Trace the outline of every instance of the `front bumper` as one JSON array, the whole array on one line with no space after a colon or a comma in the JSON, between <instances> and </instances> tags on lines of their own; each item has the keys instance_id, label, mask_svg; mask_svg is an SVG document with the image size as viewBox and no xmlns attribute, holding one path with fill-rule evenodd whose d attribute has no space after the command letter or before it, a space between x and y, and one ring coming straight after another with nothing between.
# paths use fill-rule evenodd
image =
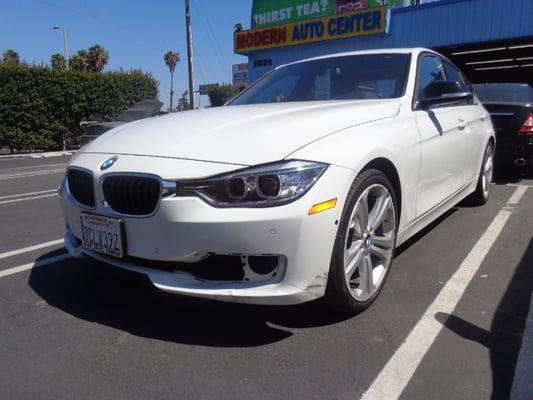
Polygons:
<instances>
[{"instance_id":1,"label":"front bumper","mask_svg":"<svg viewBox=\"0 0 533 400\"><path fill-rule=\"evenodd\" d=\"M215 208L198 198L178 197L162 199L156 214L146 218L123 217L127 242L127 253L128 257L164 263L169 262L193 263L209 255L243 255L250 256L277 255L283 260L279 275L274 279L263 281L208 281L183 272L163 270L135 263L128 259L116 259L79 247L72 246L81 235L80 213L86 211L74 204L65 184L60 195L62 211L68 226L66 241L73 255L81 253L110 265L146 275L157 288L172 293L229 301L256 304L294 304L310 301L322 296L325 291L333 246L345 199L354 176L354 171L331 165L321 178L305 196L293 203L279 207L269 208L257 208L223 209ZM166 160L162 169L160 159L130 156L120 156L121 171L116 168L112 172L137 172L157 174L164 179L177 179L169 174L171 160ZM99 178L98 166L110 155L80 154L72 161L73 165L92 170L95 174L95 185ZM310 206L333 198L338 198L337 207L313 216L308 216ZM97 206L91 213L107 215L97 191ZM204 175L191 178L206 176L207 164L199 168ZM183 165L183 160L175 160L176 170ZM213 174L219 173L220 167L214 164Z\"/></svg>"}]
</instances>

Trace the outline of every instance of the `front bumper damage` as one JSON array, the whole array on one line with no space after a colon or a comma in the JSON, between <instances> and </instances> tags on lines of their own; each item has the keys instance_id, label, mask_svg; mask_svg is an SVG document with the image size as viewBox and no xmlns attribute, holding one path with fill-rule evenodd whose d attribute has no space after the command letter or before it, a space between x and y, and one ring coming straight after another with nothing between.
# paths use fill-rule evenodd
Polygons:
<instances>
[{"instance_id":1,"label":"front bumper damage","mask_svg":"<svg viewBox=\"0 0 533 400\"><path fill-rule=\"evenodd\" d=\"M346 195L354 176L354 171L331 165L321 178L304 197L294 202L280 207L264 208L218 209L195 197L175 197L162 199L156 213L148 218L123 217L127 242L127 257L119 259L97 253L80 246L81 230L80 213L85 211L72 201L67 185L62 185L60 200L67 227L64 243L72 256L87 256L111 266L146 275L156 287L166 292L225 301L255 304L283 305L307 302L324 296L333 246ZM120 156L120 160L113 172L136 172L156 174L166 180L206 177L236 167L190 161L131 156ZM98 167L109 155L81 153L74 158L70 164L93 171L95 182L101 176ZM309 217L309 207L332 198L339 198L336 208ZM241 276L230 275L226 278L222 270L229 261L233 272L240 260ZM97 189L97 207L90 212L107 215ZM208 268L215 269L211 279ZM201 171L194 176L191 170ZM178 171L187 176L180 176L174 171ZM207 269L207 275L199 272Z\"/></svg>"}]
</instances>

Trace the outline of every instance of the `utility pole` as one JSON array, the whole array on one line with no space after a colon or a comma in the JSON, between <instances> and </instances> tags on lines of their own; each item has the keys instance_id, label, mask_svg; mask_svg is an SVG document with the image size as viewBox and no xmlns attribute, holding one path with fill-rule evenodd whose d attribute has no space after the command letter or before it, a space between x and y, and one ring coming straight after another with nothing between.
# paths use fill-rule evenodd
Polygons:
<instances>
[{"instance_id":1,"label":"utility pole","mask_svg":"<svg viewBox=\"0 0 533 400\"><path fill-rule=\"evenodd\" d=\"M64 26L60 25L56 25L52 28L55 30L59 30L62 31L63 37L64 51L65 65L67 72L69 69L68 49L67 46L67 35ZM67 148L67 143L65 134L63 134L62 141L62 146L64 152ZM68 94L65 100L68 102Z\"/></svg>"},{"instance_id":2,"label":"utility pole","mask_svg":"<svg viewBox=\"0 0 533 400\"><path fill-rule=\"evenodd\" d=\"M195 108L194 93L194 82L193 59L192 36L191 20L190 15L190 5L189 0L185 0L185 10L186 24L187 42L188 62L189 84L189 101L191 109L194 110Z\"/></svg>"},{"instance_id":3,"label":"utility pole","mask_svg":"<svg viewBox=\"0 0 533 400\"><path fill-rule=\"evenodd\" d=\"M67 39L67 35L64 26L60 25L57 25L52 28L55 30L61 30L63 35L64 53L66 70L69 70L69 60L68 56Z\"/></svg>"}]
</instances>

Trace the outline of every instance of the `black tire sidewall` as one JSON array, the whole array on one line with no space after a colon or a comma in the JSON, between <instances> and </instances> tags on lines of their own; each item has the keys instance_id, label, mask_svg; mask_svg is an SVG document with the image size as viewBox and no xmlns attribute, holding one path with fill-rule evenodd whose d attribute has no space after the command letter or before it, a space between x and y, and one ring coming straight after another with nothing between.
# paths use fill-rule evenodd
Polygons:
<instances>
[{"instance_id":1,"label":"black tire sidewall","mask_svg":"<svg viewBox=\"0 0 533 400\"><path fill-rule=\"evenodd\" d=\"M478 179L478 184L475 192L473 202L478 205L483 205L487 203L490 198L491 193L490 182L489 186L489 190L486 198L483 189L483 181L484 169L487 159L487 151L489 147L492 149L493 165L493 175L494 173L494 162L495 150L492 142L489 142L485 148L483 155L482 164L481 163L480 173Z\"/></svg>"}]
</instances>

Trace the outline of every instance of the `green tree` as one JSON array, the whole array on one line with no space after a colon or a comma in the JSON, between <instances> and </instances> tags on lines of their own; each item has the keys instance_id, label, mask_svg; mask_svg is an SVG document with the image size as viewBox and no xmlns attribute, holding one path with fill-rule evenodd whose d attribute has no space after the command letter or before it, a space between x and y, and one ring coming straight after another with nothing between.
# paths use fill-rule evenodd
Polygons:
<instances>
[{"instance_id":1,"label":"green tree","mask_svg":"<svg viewBox=\"0 0 533 400\"><path fill-rule=\"evenodd\" d=\"M51 56L50 64L52 69L57 71L66 69L66 63L65 59L63 55L59 53L56 53Z\"/></svg>"},{"instance_id":2,"label":"green tree","mask_svg":"<svg viewBox=\"0 0 533 400\"><path fill-rule=\"evenodd\" d=\"M224 84L213 88L209 90L208 94L210 101L212 107L218 107L223 105L231 98L238 94L238 90L233 87L232 85L228 84Z\"/></svg>"},{"instance_id":3,"label":"green tree","mask_svg":"<svg viewBox=\"0 0 533 400\"><path fill-rule=\"evenodd\" d=\"M3 53L2 61L3 63L16 64L20 64L20 56L15 50L9 49Z\"/></svg>"},{"instance_id":4,"label":"green tree","mask_svg":"<svg viewBox=\"0 0 533 400\"><path fill-rule=\"evenodd\" d=\"M90 70L94 72L101 72L105 66L108 62L110 57L108 52L105 48L98 44L89 47L87 54L88 65Z\"/></svg>"},{"instance_id":5,"label":"green tree","mask_svg":"<svg viewBox=\"0 0 533 400\"><path fill-rule=\"evenodd\" d=\"M69 66L72 70L81 72L90 70L89 69L88 54L86 50L80 50L72 56L69 61Z\"/></svg>"},{"instance_id":6,"label":"green tree","mask_svg":"<svg viewBox=\"0 0 533 400\"><path fill-rule=\"evenodd\" d=\"M178 105L176 109L178 112L190 110L189 95L189 94L188 90L186 90L178 101Z\"/></svg>"},{"instance_id":7,"label":"green tree","mask_svg":"<svg viewBox=\"0 0 533 400\"><path fill-rule=\"evenodd\" d=\"M158 98L157 82L150 75L138 70L102 73L69 71L52 71L49 67L8 64L1 63L0 71L0 146L6 146L13 151L39 149L61 149L64 139L67 145L77 145L82 134L80 121L109 121L116 120L118 114L139 101Z\"/></svg>"},{"instance_id":8,"label":"green tree","mask_svg":"<svg viewBox=\"0 0 533 400\"><path fill-rule=\"evenodd\" d=\"M180 54L176 52L168 51L164 56L164 61L168 68L169 68L171 81L170 79L170 106L169 108L171 112L173 109L173 94L174 96L173 84L174 74L177 64L180 60Z\"/></svg>"}]
</instances>

